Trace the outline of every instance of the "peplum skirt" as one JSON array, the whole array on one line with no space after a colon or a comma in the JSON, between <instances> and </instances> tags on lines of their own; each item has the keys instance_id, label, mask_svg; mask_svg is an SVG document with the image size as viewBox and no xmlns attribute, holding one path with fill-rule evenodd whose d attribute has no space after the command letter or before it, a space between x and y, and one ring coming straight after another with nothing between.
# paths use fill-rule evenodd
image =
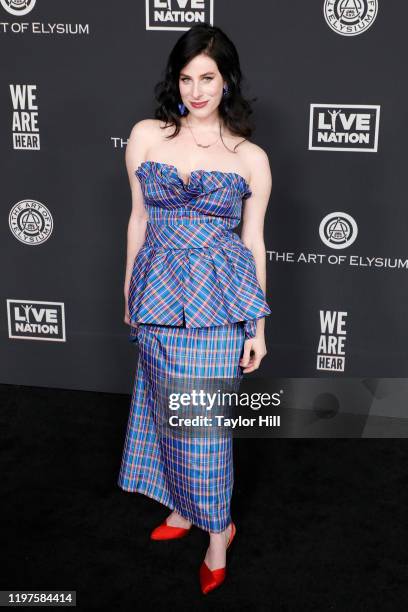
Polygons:
<instances>
[{"instance_id":1,"label":"peplum skirt","mask_svg":"<svg viewBox=\"0 0 408 612\"><path fill-rule=\"evenodd\" d=\"M138 492L158 501L206 531L219 532L225 530L231 521L230 506L234 480L232 434L224 435L177 436L165 435L159 425L162 418L162 405L158 400L155 390L166 377L197 378L225 378L239 382L244 374L238 360L242 357L245 338L245 322L241 321L222 325L192 328L166 325L140 323L135 330L135 339L138 346L138 358L120 470L118 480L119 487L128 492Z\"/></svg>"}]
</instances>

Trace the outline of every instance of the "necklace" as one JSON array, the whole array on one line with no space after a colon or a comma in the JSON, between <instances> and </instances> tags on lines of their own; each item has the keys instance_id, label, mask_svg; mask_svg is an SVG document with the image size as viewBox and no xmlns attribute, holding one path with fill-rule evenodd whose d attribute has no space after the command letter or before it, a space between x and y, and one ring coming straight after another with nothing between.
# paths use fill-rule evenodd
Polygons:
<instances>
[{"instance_id":1,"label":"necklace","mask_svg":"<svg viewBox=\"0 0 408 612\"><path fill-rule=\"evenodd\" d=\"M209 147L214 145L220 140L221 134L221 123L219 122L220 135L219 136L215 142L208 145L205 145L198 143L196 139L192 130L191 126L189 124L187 116L186 118L186 122L189 129L197 146L201 147L202 148L209 148Z\"/></svg>"}]
</instances>

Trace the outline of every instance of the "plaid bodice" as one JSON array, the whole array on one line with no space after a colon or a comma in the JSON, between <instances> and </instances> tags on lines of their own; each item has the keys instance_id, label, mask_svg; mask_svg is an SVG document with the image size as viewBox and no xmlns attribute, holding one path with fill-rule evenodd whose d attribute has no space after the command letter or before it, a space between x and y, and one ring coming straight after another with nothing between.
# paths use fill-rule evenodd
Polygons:
<instances>
[{"instance_id":1,"label":"plaid bodice","mask_svg":"<svg viewBox=\"0 0 408 612\"><path fill-rule=\"evenodd\" d=\"M254 337L256 328L256 319L272 313L256 277L256 268L253 255L233 230L240 222L243 199L250 197L251 191L247 182L241 175L233 172L198 170L193 171L187 184L181 179L175 166L161 162L145 161L134 171L140 182L149 219L147 225L145 240L135 258L130 282L128 302L131 326L131 341L136 337L138 323L151 323L176 326L201 327L244 321L246 337Z\"/></svg>"}]
</instances>

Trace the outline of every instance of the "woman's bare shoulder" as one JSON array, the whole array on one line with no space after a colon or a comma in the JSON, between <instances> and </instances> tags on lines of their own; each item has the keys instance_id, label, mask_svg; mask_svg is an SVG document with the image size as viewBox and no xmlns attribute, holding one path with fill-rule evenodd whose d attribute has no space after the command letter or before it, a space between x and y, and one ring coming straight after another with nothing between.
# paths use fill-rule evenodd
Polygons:
<instances>
[{"instance_id":1,"label":"woman's bare shoulder","mask_svg":"<svg viewBox=\"0 0 408 612\"><path fill-rule=\"evenodd\" d=\"M141 136L150 136L154 137L160 133L160 127L165 124L161 121L156 119L146 118L148 119L143 119L136 122L131 129L130 135L130 139Z\"/></svg>"},{"instance_id":2,"label":"woman's bare shoulder","mask_svg":"<svg viewBox=\"0 0 408 612\"><path fill-rule=\"evenodd\" d=\"M141 119L135 123L130 132L130 138L142 135L146 136L150 136L154 138L160 135L165 125L165 123L159 119Z\"/></svg>"},{"instance_id":3,"label":"woman's bare shoulder","mask_svg":"<svg viewBox=\"0 0 408 612\"><path fill-rule=\"evenodd\" d=\"M240 154L243 164L247 170L248 175L251 177L264 174L266 172L271 174L269 159L267 152L257 144L247 139L241 143L238 150Z\"/></svg>"},{"instance_id":4,"label":"woman's bare shoulder","mask_svg":"<svg viewBox=\"0 0 408 612\"><path fill-rule=\"evenodd\" d=\"M243 158L245 158L249 163L254 164L268 160L268 156L265 150L261 147L255 143L247 139L246 139L239 145L239 150Z\"/></svg>"},{"instance_id":5,"label":"woman's bare shoulder","mask_svg":"<svg viewBox=\"0 0 408 612\"><path fill-rule=\"evenodd\" d=\"M166 134L166 130L164 128L165 124L162 120L148 118L140 120L133 125L128 140L127 147L131 152L133 151L137 157L144 159L144 157L151 148L162 142L163 138Z\"/></svg>"}]
</instances>

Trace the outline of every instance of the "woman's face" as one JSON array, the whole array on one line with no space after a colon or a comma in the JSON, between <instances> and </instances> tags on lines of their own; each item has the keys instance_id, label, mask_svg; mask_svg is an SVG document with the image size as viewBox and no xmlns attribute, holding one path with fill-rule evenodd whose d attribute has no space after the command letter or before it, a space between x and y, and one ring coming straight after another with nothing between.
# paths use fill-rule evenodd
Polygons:
<instances>
[{"instance_id":1,"label":"woman's face","mask_svg":"<svg viewBox=\"0 0 408 612\"><path fill-rule=\"evenodd\" d=\"M200 118L206 117L215 111L219 105L223 95L223 91L224 81L215 61L203 53L195 57L180 71L179 80L179 88L182 101L190 113ZM206 102L202 107L194 106L194 103L202 103Z\"/></svg>"}]
</instances>

